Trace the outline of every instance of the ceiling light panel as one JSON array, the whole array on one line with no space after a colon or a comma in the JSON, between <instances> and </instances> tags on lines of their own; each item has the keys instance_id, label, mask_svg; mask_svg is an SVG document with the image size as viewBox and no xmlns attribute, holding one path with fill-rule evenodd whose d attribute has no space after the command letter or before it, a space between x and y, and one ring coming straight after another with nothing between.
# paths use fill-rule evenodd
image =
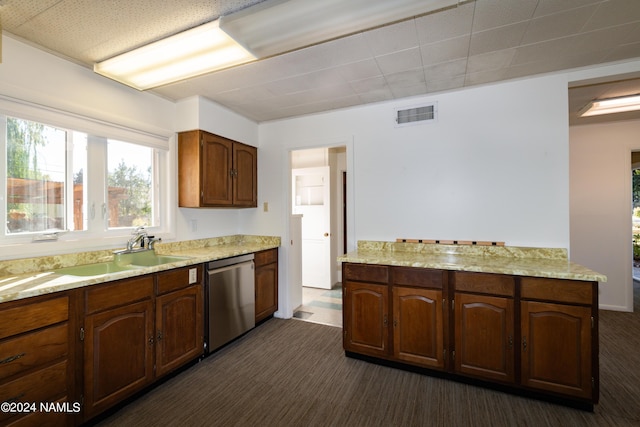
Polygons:
<instances>
[{"instance_id":1,"label":"ceiling light panel","mask_svg":"<svg viewBox=\"0 0 640 427\"><path fill-rule=\"evenodd\" d=\"M255 60L255 57L221 30L218 25L219 21L214 21L128 52L94 65L95 72L140 90L144 90L248 62Z\"/></svg>"},{"instance_id":2,"label":"ceiling light panel","mask_svg":"<svg viewBox=\"0 0 640 427\"><path fill-rule=\"evenodd\" d=\"M458 4L459 0L322 0L268 0L236 13L220 17L220 28L259 58L267 57L294 50L405 19L454 6Z\"/></svg>"},{"instance_id":3,"label":"ceiling light panel","mask_svg":"<svg viewBox=\"0 0 640 427\"><path fill-rule=\"evenodd\" d=\"M628 96L604 99L600 100L595 100L591 102L580 111L579 115L583 117L616 113L640 110L640 95L635 95L631 96Z\"/></svg>"}]
</instances>

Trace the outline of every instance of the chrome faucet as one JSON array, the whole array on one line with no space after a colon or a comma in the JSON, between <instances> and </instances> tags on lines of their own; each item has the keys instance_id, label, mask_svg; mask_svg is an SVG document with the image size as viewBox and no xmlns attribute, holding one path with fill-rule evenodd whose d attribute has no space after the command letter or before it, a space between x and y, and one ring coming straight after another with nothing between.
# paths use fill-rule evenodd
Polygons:
<instances>
[{"instance_id":1,"label":"chrome faucet","mask_svg":"<svg viewBox=\"0 0 640 427\"><path fill-rule=\"evenodd\" d=\"M128 241L125 249L129 252L133 250L135 245L138 244L140 249L144 248L144 239L147 238L147 234L143 227L141 226L135 229L132 233L132 237Z\"/></svg>"}]
</instances>

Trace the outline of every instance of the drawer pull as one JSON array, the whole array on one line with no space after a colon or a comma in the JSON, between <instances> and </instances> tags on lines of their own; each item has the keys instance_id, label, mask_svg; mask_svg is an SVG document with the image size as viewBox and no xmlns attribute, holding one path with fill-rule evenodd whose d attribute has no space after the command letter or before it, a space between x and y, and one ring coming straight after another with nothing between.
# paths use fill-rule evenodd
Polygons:
<instances>
[{"instance_id":1,"label":"drawer pull","mask_svg":"<svg viewBox=\"0 0 640 427\"><path fill-rule=\"evenodd\" d=\"M25 353L22 353L11 356L2 360L0 360L0 364L4 364L12 362L21 358L25 356Z\"/></svg>"}]
</instances>

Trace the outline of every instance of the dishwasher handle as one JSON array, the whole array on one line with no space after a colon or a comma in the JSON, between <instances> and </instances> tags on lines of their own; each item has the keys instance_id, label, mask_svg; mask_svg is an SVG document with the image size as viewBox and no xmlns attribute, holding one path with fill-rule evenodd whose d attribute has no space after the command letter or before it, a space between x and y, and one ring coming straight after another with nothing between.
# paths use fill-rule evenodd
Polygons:
<instances>
[{"instance_id":1,"label":"dishwasher handle","mask_svg":"<svg viewBox=\"0 0 640 427\"><path fill-rule=\"evenodd\" d=\"M207 265L207 270L211 270L218 269L224 267L230 266L241 263L254 260L254 253L249 254L221 259L209 262Z\"/></svg>"},{"instance_id":2,"label":"dishwasher handle","mask_svg":"<svg viewBox=\"0 0 640 427\"><path fill-rule=\"evenodd\" d=\"M254 261L252 260L248 260L250 261L247 261L226 266L213 269L209 269L207 272L210 276L215 274L224 272L230 270L238 269L241 268L246 265L250 265L252 270L254 269Z\"/></svg>"}]
</instances>

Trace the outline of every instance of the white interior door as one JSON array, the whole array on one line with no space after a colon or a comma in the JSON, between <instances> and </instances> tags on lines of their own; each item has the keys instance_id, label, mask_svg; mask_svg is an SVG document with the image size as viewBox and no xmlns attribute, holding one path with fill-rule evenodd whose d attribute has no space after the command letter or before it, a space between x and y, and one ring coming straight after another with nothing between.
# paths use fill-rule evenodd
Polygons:
<instances>
[{"instance_id":1,"label":"white interior door","mask_svg":"<svg viewBox=\"0 0 640 427\"><path fill-rule=\"evenodd\" d=\"M330 255L331 251L330 226L330 166L296 169L292 169L292 214L302 214L302 286L331 289L331 260Z\"/></svg>"}]
</instances>

